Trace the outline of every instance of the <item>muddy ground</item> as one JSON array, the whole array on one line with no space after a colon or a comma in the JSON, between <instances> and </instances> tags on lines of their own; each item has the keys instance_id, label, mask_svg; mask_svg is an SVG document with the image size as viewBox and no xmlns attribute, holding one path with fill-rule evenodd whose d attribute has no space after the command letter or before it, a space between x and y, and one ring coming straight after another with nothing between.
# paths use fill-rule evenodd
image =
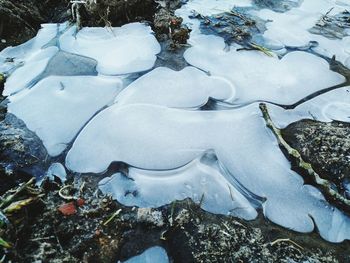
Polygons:
<instances>
[{"instance_id":1,"label":"muddy ground","mask_svg":"<svg viewBox=\"0 0 350 263\"><path fill-rule=\"evenodd\" d=\"M11 247L2 251L5 255L5 262L115 262L126 259L142 252L147 248L156 245L164 246L173 262L350 262L350 248L348 242L338 245L331 244L321 240L317 233L307 234L298 234L279 227L266 221L262 216L253 222L245 222L235 218L225 216L215 215L205 212L189 200L178 202L156 209L128 208L118 204L107 197L101 196L95 191L97 178L83 177L70 182L66 185L81 185L75 191L76 200L67 200L61 197L74 193L64 192L59 196L59 190L64 186L54 183L46 183L43 189L35 191L25 189L17 198L22 200L31 196L43 195L28 205L9 216L11 223L5 230L5 236Z\"/></svg>"},{"instance_id":2,"label":"muddy ground","mask_svg":"<svg viewBox=\"0 0 350 263\"><path fill-rule=\"evenodd\" d=\"M321 239L318 233L302 234L287 230L265 220L262 215L256 220L248 222L235 218L207 213L189 200L180 201L157 209L144 209L125 207L113 201L96 190L100 176L70 177L66 183L46 181L40 189L32 184L23 185L34 176L41 173L49 162L46 151L35 134L29 131L22 122L6 112L6 99L0 97L0 147L0 209L5 213L7 220L0 213L0 262L116 262L141 253L147 248L156 245L164 246L172 262L350 262L350 241L339 244L331 244ZM165 8L161 8L153 1L143 0L117 1L99 1L97 5L92 5L87 8L79 7L83 25L118 25L134 21L148 21L154 29L162 47L162 52L158 57L157 66L166 65L176 69L181 69L187 65L182 56L189 31L181 25L181 19L175 17L172 12L179 5L181 1L165 1ZM334 123L326 124L313 121L301 121L290 126L283 131L284 138L302 154L307 161L313 164L317 172L334 181L337 187L341 187L344 177L350 171L349 150L350 126L345 123ZM61 22L71 18L73 13L67 1L5 0L0 2L0 29L1 49L6 46L21 43L35 35L42 22ZM293 6L294 1L286 1L288 6L275 5L276 10L287 9ZM255 1L262 5L268 5L272 1ZM242 41L236 34L232 41ZM173 33L169 33L170 26Z\"/></svg>"}]
</instances>

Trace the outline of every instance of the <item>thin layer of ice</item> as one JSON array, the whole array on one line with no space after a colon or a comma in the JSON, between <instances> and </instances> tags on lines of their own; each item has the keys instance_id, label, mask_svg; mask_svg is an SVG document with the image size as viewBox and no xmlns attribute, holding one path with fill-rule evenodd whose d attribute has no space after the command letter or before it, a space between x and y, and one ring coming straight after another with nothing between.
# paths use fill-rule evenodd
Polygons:
<instances>
[{"instance_id":1,"label":"thin layer of ice","mask_svg":"<svg viewBox=\"0 0 350 263\"><path fill-rule=\"evenodd\" d=\"M67 174L65 169L63 165L60 163L53 163L49 168L47 173L47 177L53 180L55 176L61 180L61 182L65 182L67 178Z\"/></svg>"},{"instance_id":2,"label":"thin layer of ice","mask_svg":"<svg viewBox=\"0 0 350 263\"><path fill-rule=\"evenodd\" d=\"M123 262L126 263L169 263L169 259L167 253L164 248L157 246L153 247L152 247L146 250L141 254L137 256L131 258L126 261Z\"/></svg>"},{"instance_id":3,"label":"thin layer of ice","mask_svg":"<svg viewBox=\"0 0 350 263\"><path fill-rule=\"evenodd\" d=\"M39 186L41 186L43 182L46 178L50 180L50 181L54 181L56 176L63 184L65 182L67 178L67 174L64 166L60 163L52 163L48 169L46 174L35 183Z\"/></svg>"},{"instance_id":4,"label":"thin layer of ice","mask_svg":"<svg viewBox=\"0 0 350 263\"><path fill-rule=\"evenodd\" d=\"M24 63L24 65L15 70L6 81L4 87L3 95L8 96L31 86L33 80L45 71L47 65L52 58L56 55L58 51L58 47L51 47L39 50L28 59Z\"/></svg>"},{"instance_id":5,"label":"thin layer of ice","mask_svg":"<svg viewBox=\"0 0 350 263\"><path fill-rule=\"evenodd\" d=\"M349 36L342 39L329 39L321 35L316 35L309 32L312 27L316 25L320 18L327 13L330 15L339 13L350 7L349 3L342 2L331 0L322 0L318 1L310 0L306 0L297 8L293 8L289 11L284 13L279 13L268 9L264 9L259 11L252 11L253 14L268 21L266 25L267 30L265 31L263 35L265 39L265 46L272 49L279 49L285 46L295 47L306 46L311 41L317 41L320 45L313 50L325 56L332 57L334 54L340 62L344 63L350 57L349 46Z\"/></svg>"},{"instance_id":6,"label":"thin layer of ice","mask_svg":"<svg viewBox=\"0 0 350 263\"><path fill-rule=\"evenodd\" d=\"M90 75L98 75L96 68L97 64L95 60L85 57L65 52L60 50L49 62L45 70L41 75L40 78L44 78L52 75L59 76L69 76Z\"/></svg>"},{"instance_id":7,"label":"thin layer of ice","mask_svg":"<svg viewBox=\"0 0 350 263\"><path fill-rule=\"evenodd\" d=\"M330 70L327 61L309 53L297 51L288 53L281 59L275 56L270 57L261 52L255 51L237 51L232 47L229 51L225 51L225 44L223 38L212 36L198 36L194 45L185 52L184 56L187 62L194 66L209 72L211 75L225 78L231 81L236 89L236 99L235 103L245 103L254 101L263 100L280 104L292 104L312 93L329 87L344 82L345 78L341 75Z\"/></svg>"},{"instance_id":8,"label":"thin layer of ice","mask_svg":"<svg viewBox=\"0 0 350 263\"><path fill-rule=\"evenodd\" d=\"M21 45L14 47L8 47L0 52L0 72L8 72L19 64L24 62L32 57L32 55L37 53L44 47L61 32L65 30L68 24L64 23L62 24L42 24L40 29L37 34L37 36Z\"/></svg>"},{"instance_id":9,"label":"thin layer of ice","mask_svg":"<svg viewBox=\"0 0 350 263\"><path fill-rule=\"evenodd\" d=\"M12 113L24 121L28 128L36 133L42 141L48 152L52 156L56 156L60 154L88 120L99 110L113 101L115 97L122 88L122 84L119 78L115 78L87 76L63 77L55 76L51 76L40 81L32 89L26 90L13 96L9 97L8 112Z\"/></svg>"},{"instance_id":10,"label":"thin layer of ice","mask_svg":"<svg viewBox=\"0 0 350 263\"><path fill-rule=\"evenodd\" d=\"M133 23L114 28L83 28L76 34L76 27L72 27L63 34L60 38L60 46L62 50L72 53L89 57L95 59L98 63L97 69L99 73L107 75L117 75L145 71L153 67L156 60L156 56L160 51L160 46L155 37L150 27L140 23Z\"/></svg>"},{"instance_id":11,"label":"thin layer of ice","mask_svg":"<svg viewBox=\"0 0 350 263\"><path fill-rule=\"evenodd\" d=\"M211 98L228 102L232 102L235 94L235 89L230 82L224 79L216 77L210 77L203 72L193 67L187 67L180 71L174 71L168 68L162 67L158 67L135 81L120 93L116 98L116 102L119 106L129 104L143 103L163 105L170 107L187 108L193 108L202 106Z\"/></svg>"},{"instance_id":12,"label":"thin layer of ice","mask_svg":"<svg viewBox=\"0 0 350 263\"><path fill-rule=\"evenodd\" d=\"M268 105L271 117L273 121L278 127L283 128L294 122L298 121L302 119L313 119L319 121L326 122L330 122L334 120L339 121L346 122L350 122L350 87L345 87L333 90L318 96L299 105L295 108L290 110L285 110L277 106L272 105Z\"/></svg>"},{"instance_id":13,"label":"thin layer of ice","mask_svg":"<svg viewBox=\"0 0 350 263\"><path fill-rule=\"evenodd\" d=\"M251 0L189 0L182 6L180 10L176 10L178 13L181 9L185 9L190 11L194 11L204 16L208 16L225 12L227 12L231 11L234 7L238 7L251 6L252 2Z\"/></svg>"},{"instance_id":14,"label":"thin layer of ice","mask_svg":"<svg viewBox=\"0 0 350 263\"><path fill-rule=\"evenodd\" d=\"M257 104L235 110L219 111L192 111L168 108L161 106L136 104L124 106L113 105L100 113L82 130L66 157L66 166L70 169L77 172L102 172L114 161L120 161L144 170L168 170L184 166L193 160L201 156L208 150L212 150L216 153L218 160L231 176L252 193L266 199L263 206L265 216L276 223L299 232L311 232L314 228L314 219L322 236L326 239L333 242L339 242L346 238L350 238L350 219L326 203L321 193L311 186L305 186L301 177L291 170L290 164L280 150L275 140L266 127ZM333 224L335 216L340 223Z\"/></svg>"},{"instance_id":15,"label":"thin layer of ice","mask_svg":"<svg viewBox=\"0 0 350 263\"><path fill-rule=\"evenodd\" d=\"M229 12L235 7L242 7L251 6L252 2L251 0L189 0L179 9L175 10L175 15L183 18L183 23L190 27L192 31L191 33L191 37L195 35L200 34L199 26L200 24L199 20L195 19L191 19L191 17L194 13L198 13L204 16L209 16L225 12Z\"/></svg>"},{"instance_id":16,"label":"thin layer of ice","mask_svg":"<svg viewBox=\"0 0 350 263\"><path fill-rule=\"evenodd\" d=\"M183 200L190 197L194 202L199 203L203 209L212 213L236 216L248 220L254 219L257 215L256 211L249 202L220 172L215 159L213 160L206 155L178 169L165 171L148 171L135 168L130 168L127 176L120 173L115 174L110 177L104 179L99 183L99 187L104 194L112 194L114 199L123 204L128 206L149 207L159 207L170 203L175 200Z\"/></svg>"}]
</instances>

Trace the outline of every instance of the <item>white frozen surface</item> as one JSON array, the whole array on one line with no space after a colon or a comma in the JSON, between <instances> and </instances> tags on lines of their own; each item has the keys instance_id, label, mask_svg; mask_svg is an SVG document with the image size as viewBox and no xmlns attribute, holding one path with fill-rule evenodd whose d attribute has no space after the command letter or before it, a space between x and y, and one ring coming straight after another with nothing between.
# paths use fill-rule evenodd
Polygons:
<instances>
[{"instance_id":1,"label":"white frozen surface","mask_svg":"<svg viewBox=\"0 0 350 263\"><path fill-rule=\"evenodd\" d=\"M345 37L342 39L329 39L323 36L310 33L309 31L319 20L319 19L328 12L330 16L341 12L350 8L350 4L347 0L342 2L331 0L321 0L317 1L313 0L304 0L300 7L294 8L284 13L280 13L265 9L258 11L252 11L253 14L268 21L266 25L267 29L263 35L266 41L265 45L270 48L274 49L278 49L285 46L298 47L307 45L311 41L316 41L320 44L314 50L320 54L330 57L335 55L340 62L344 63L350 57L349 46L349 37Z\"/></svg>"},{"instance_id":2,"label":"white frozen surface","mask_svg":"<svg viewBox=\"0 0 350 263\"><path fill-rule=\"evenodd\" d=\"M311 232L314 228L314 219L322 236L326 239L333 242L339 242L346 238L350 238L350 219L326 203L321 193L311 186L304 185L302 178L290 169L290 164L280 150L275 140L267 129L259 111L257 104L235 110L219 111L192 111L168 108L160 106L135 104L124 106L113 105L96 116L81 132L74 143L66 158L66 166L70 169L77 172L104 172L112 161L120 161L141 169L150 170L165 170L174 169L184 166L193 160L203 155L206 151L211 150L215 152L222 167L249 191L256 195L267 199L263 206L265 216L276 223L299 232ZM339 224L332 224L335 214Z\"/></svg>"},{"instance_id":3,"label":"white frozen surface","mask_svg":"<svg viewBox=\"0 0 350 263\"><path fill-rule=\"evenodd\" d=\"M208 16L217 14L225 12L229 12L235 7L246 7L251 6L252 2L251 0L189 0L179 9L175 10L175 15L179 16L183 18L183 22L192 29L191 36L193 36L200 33L199 27L200 23L197 19L191 19L190 16L195 12L200 14L204 16Z\"/></svg>"},{"instance_id":4,"label":"white frozen surface","mask_svg":"<svg viewBox=\"0 0 350 263\"><path fill-rule=\"evenodd\" d=\"M97 69L99 73L107 75L118 75L144 71L152 68L156 60L156 56L160 51L160 46L155 37L150 27L140 23L131 23L120 27L108 29L109 28L83 28L75 35L76 31L76 27L72 27L60 37L60 47L65 51L95 59L98 63Z\"/></svg>"},{"instance_id":5,"label":"white frozen surface","mask_svg":"<svg viewBox=\"0 0 350 263\"><path fill-rule=\"evenodd\" d=\"M36 37L18 46L14 47L8 47L0 52L0 72L6 72L17 66L20 63L22 63L29 59L34 55L41 51L41 49L50 43L50 41L54 39L58 34L66 29L67 23L61 24L42 24L41 27L42 27L38 32ZM7 61L8 58L11 61Z\"/></svg>"},{"instance_id":6,"label":"white frozen surface","mask_svg":"<svg viewBox=\"0 0 350 263\"><path fill-rule=\"evenodd\" d=\"M187 12L195 11L200 14L204 16L208 16L225 12L227 12L231 11L234 7L238 7L251 6L252 2L251 0L189 0L186 4L182 6L180 10L176 10L176 12L178 12L182 9L187 10Z\"/></svg>"},{"instance_id":7,"label":"white frozen surface","mask_svg":"<svg viewBox=\"0 0 350 263\"><path fill-rule=\"evenodd\" d=\"M55 179L53 178L56 177L58 178L62 181L60 182L65 182L66 180L67 175L66 171L64 167L61 163L53 163L49 168L47 172L47 177L51 180Z\"/></svg>"},{"instance_id":8,"label":"white frozen surface","mask_svg":"<svg viewBox=\"0 0 350 263\"><path fill-rule=\"evenodd\" d=\"M50 76L35 83L59 49L52 40L66 29L66 25L46 25L33 40L19 47L6 49L0 53L0 69L9 73L18 66L6 81L4 95L10 95L8 110L24 121L28 128L39 136L51 156L60 155L72 140L77 137L66 157L66 168L76 172L103 173L113 161L119 161L130 165L127 177L118 172L100 182L100 188L125 205L155 207L188 197L201 204L203 209L215 213L234 215L246 219L254 219L257 214L254 206L261 204L266 217L277 224L301 232L312 232L316 226L324 239L334 242L350 239L350 219L341 212L328 204L320 192L310 185L304 185L303 179L291 169L290 164L281 151L274 137L266 127L257 104L241 105L261 100L284 104L292 104L313 93L343 82L344 77L329 70L329 66L325 60L306 52L290 52L281 59L255 51L236 51L237 45L226 47L222 38L200 35L198 19L188 19L193 9L206 16L231 10L233 6L250 6L252 1L204 0L192 0L177 11L193 28L190 41L192 47L185 52L185 58L193 67L187 67L178 72L165 68L154 69L132 83L123 91L122 78L105 76L145 71L152 68L160 47L149 27L139 23L132 23L119 28L83 28L75 37L75 26L69 29L58 39L62 50L95 59L100 76ZM264 18L272 19L264 36L268 45L285 53L284 46L303 46L313 39L321 45L313 49L326 56L336 54L338 59L349 64L349 38L330 40L318 35L312 35L308 31L324 13L337 4L333 12L344 10L339 1L325 0L305 0L300 8L295 8L283 14L266 10L252 11ZM343 88L323 94L288 111L273 105L268 105L273 120L281 127L303 118L313 118L323 121L349 121L350 113L349 88ZM197 110L211 98L232 109L205 111ZM62 164L55 163L49 168L47 176L65 178L66 172ZM94 73L91 61L89 71L76 71ZM148 256L140 256L139 262L144 262ZM13 57L14 62L4 62ZM235 109L231 104L242 106ZM55 74L55 69L46 74Z\"/></svg>"},{"instance_id":9,"label":"white frozen surface","mask_svg":"<svg viewBox=\"0 0 350 263\"><path fill-rule=\"evenodd\" d=\"M257 216L257 212L249 202L221 173L216 161L209 158L205 155L178 169L165 171L158 171L142 170L134 168L130 168L127 176L118 173L104 179L99 183L99 187L104 194L112 194L114 199L123 204L128 206L149 207L159 207L170 203L175 200L182 200L188 198L201 205L204 210L214 213L236 216L248 220L252 220Z\"/></svg>"},{"instance_id":10,"label":"white frozen surface","mask_svg":"<svg viewBox=\"0 0 350 263\"><path fill-rule=\"evenodd\" d=\"M283 128L294 122L298 121L302 119L313 119L324 122L330 122L334 120L339 121L346 122L350 122L350 87L343 87L328 92L318 96L299 105L295 108L290 110L285 110L277 106L272 105L268 105L269 110L271 117L273 121L278 127Z\"/></svg>"},{"instance_id":11,"label":"white frozen surface","mask_svg":"<svg viewBox=\"0 0 350 263\"><path fill-rule=\"evenodd\" d=\"M33 81L42 73L43 73L47 65L52 58L56 55L58 51L58 47L48 47L50 48L43 49L31 55L24 63L24 65L15 70L6 81L4 87L3 95L7 96L22 90L26 88L29 88Z\"/></svg>"},{"instance_id":12,"label":"white frozen surface","mask_svg":"<svg viewBox=\"0 0 350 263\"><path fill-rule=\"evenodd\" d=\"M164 248L157 246L153 247L152 247L146 250L141 254L137 256L131 258L126 261L123 262L126 263L169 263L169 259L167 254Z\"/></svg>"},{"instance_id":13,"label":"white frozen surface","mask_svg":"<svg viewBox=\"0 0 350 263\"><path fill-rule=\"evenodd\" d=\"M229 81L221 78L207 76L204 72L192 67L187 67L180 71L176 71L163 67L158 67L135 81L120 93L116 98L116 102L119 106L129 104L144 103L151 104L164 105L169 107L188 108L195 108L203 105L211 98L231 103L234 99L235 93L235 89Z\"/></svg>"},{"instance_id":14,"label":"white frozen surface","mask_svg":"<svg viewBox=\"0 0 350 263\"><path fill-rule=\"evenodd\" d=\"M31 89L24 91L13 96L9 97L8 111L24 121L28 128L36 133L43 142L48 152L52 156L56 156L60 154L83 126L98 110L112 102L122 87L120 78L95 77L91 76L65 77L58 77L52 76L42 80Z\"/></svg>"},{"instance_id":15,"label":"white frozen surface","mask_svg":"<svg viewBox=\"0 0 350 263\"><path fill-rule=\"evenodd\" d=\"M63 184L66 180L67 174L64 166L60 163L52 163L48 169L45 175L41 178L37 179L36 185L40 187L46 178L50 180L50 181L54 181L56 176L57 177L57 179L58 177Z\"/></svg>"},{"instance_id":16,"label":"white frozen surface","mask_svg":"<svg viewBox=\"0 0 350 263\"><path fill-rule=\"evenodd\" d=\"M245 103L259 100L263 100L280 104L292 104L312 93L329 87L344 82L345 78L339 74L329 70L328 62L310 53L298 51L289 53L281 59L275 56L270 57L261 52L255 51L236 51L234 47L227 51L225 49L225 44L222 38L211 36L202 36L198 38L194 45L185 52L184 56L187 62L194 66L209 72L211 75L225 78L230 81L236 87L236 99L235 103Z\"/></svg>"}]
</instances>

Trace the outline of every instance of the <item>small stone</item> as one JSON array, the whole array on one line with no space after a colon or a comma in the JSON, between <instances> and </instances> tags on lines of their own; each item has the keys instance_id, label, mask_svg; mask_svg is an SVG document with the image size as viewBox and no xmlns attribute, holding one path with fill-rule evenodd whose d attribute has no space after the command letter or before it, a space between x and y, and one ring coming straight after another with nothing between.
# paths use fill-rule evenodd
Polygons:
<instances>
[{"instance_id":1,"label":"small stone","mask_svg":"<svg viewBox=\"0 0 350 263\"><path fill-rule=\"evenodd\" d=\"M164 225L164 221L162 213L160 211L154 210L150 208L139 208L137 212L137 220L138 222L147 223L154 225L158 227L162 227Z\"/></svg>"}]
</instances>

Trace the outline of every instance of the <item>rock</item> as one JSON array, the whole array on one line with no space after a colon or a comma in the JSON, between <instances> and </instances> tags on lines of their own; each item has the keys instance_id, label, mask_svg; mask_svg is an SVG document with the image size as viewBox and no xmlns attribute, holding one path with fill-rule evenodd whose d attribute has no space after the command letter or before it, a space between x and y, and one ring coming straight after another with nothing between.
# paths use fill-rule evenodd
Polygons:
<instances>
[{"instance_id":1,"label":"rock","mask_svg":"<svg viewBox=\"0 0 350 263\"><path fill-rule=\"evenodd\" d=\"M62 22L69 19L69 15L67 12L68 0L50 0L46 1L38 0L4 0L0 2L0 38L5 41L0 41L0 50L10 45L16 45L20 44L34 36L39 28L41 23L54 22Z\"/></svg>"},{"instance_id":2,"label":"rock","mask_svg":"<svg viewBox=\"0 0 350 263\"><path fill-rule=\"evenodd\" d=\"M186 209L182 209L175 218L175 222L181 226L188 223L189 222L191 217L190 212Z\"/></svg>"},{"instance_id":3,"label":"rock","mask_svg":"<svg viewBox=\"0 0 350 263\"><path fill-rule=\"evenodd\" d=\"M58 211L61 212L64 216L68 216L73 215L77 213L77 210L75 205L74 202L71 202L63 204L58 207Z\"/></svg>"},{"instance_id":4,"label":"rock","mask_svg":"<svg viewBox=\"0 0 350 263\"><path fill-rule=\"evenodd\" d=\"M303 120L291 124L282 131L282 135L288 143L290 145L299 151L305 161L311 163L317 173L324 178L331 181L342 191L344 190L342 184L343 181L350 178L350 124L339 122L325 123L309 120Z\"/></svg>"},{"instance_id":5,"label":"rock","mask_svg":"<svg viewBox=\"0 0 350 263\"><path fill-rule=\"evenodd\" d=\"M137 212L137 221L139 222L146 223L154 225L158 227L162 227L164 225L164 221L162 213L160 211L151 209L152 208L139 208Z\"/></svg>"},{"instance_id":6,"label":"rock","mask_svg":"<svg viewBox=\"0 0 350 263\"><path fill-rule=\"evenodd\" d=\"M153 21L153 16L158 5L155 1L151 0L127 0L129 1L121 0L100 0L98 1L88 1L88 3L81 12L83 25L114 26L118 26L122 25L126 23L140 21Z\"/></svg>"},{"instance_id":7,"label":"rock","mask_svg":"<svg viewBox=\"0 0 350 263\"><path fill-rule=\"evenodd\" d=\"M47 171L44 164L47 157L47 153L39 138L32 132L28 130L23 122L11 114L7 114L4 120L0 121L0 170L5 175L0 177L0 194L17 184L15 183L26 181L32 176L42 177Z\"/></svg>"}]
</instances>

